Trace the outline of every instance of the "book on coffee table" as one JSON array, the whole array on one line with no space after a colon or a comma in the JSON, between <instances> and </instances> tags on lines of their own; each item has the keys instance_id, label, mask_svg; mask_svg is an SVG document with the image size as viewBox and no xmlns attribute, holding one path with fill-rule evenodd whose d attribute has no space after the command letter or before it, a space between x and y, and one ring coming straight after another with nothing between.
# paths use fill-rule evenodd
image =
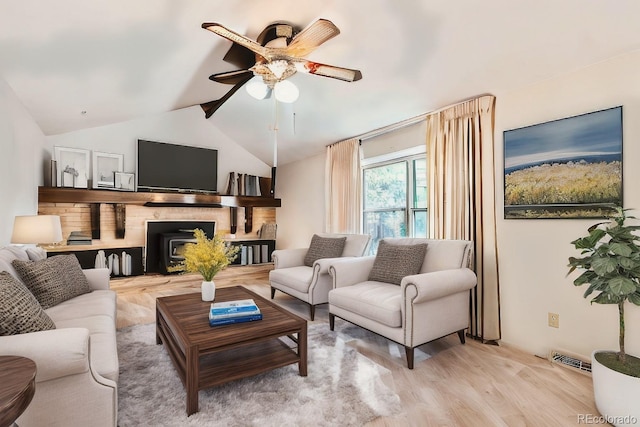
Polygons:
<instances>
[{"instance_id":1,"label":"book on coffee table","mask_svg":"<svg viewBox=\"0 0 640 427\"><path fill-rule=\"evenodd\" d=\"M210 326L219 326L232 324L249 322L253 321L262 320L262 314L258 313L258 314L247 315L243 315L232 317L220 318L214 319L210 317L209 322Z\"/></svg>"},{"instance_id":2,"label":"book on coffee table","mask_svg":"<svg viewBox=\"0 0 640 427\"><path fill-rule=\"evenodd\" d=\"M259 308L253 299L247 299L245 300L240 300L216 303L212 303L209 312L209 321L211 326L236 323L259 320L263 319Z\"/></svg>"}]
</instances>

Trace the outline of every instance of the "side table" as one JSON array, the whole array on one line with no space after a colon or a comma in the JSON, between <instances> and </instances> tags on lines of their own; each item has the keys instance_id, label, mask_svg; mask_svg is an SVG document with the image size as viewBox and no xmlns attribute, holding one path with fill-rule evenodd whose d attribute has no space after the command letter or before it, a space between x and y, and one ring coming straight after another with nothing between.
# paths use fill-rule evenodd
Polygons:
<instances>
[{"instance_id":1,"label":"side table","mask_svg":"<svg viewBox=\"0 0 640 427\"><path fill-rule=\"evenodd\" d=\"M18 356L0 356L0 427L10 426L24 411L32 400L35 390L36 364L30 359Z\"/></svg>"}]
</instances>

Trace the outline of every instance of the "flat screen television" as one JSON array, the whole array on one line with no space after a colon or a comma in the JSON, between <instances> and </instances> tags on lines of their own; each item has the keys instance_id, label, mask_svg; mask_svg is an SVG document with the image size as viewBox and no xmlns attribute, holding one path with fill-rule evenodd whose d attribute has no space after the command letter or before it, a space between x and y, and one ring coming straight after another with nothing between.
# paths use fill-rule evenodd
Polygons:
<instances>
[{"instance_id":1,"label":"flat screen television","mask_svg":"<svg viewBox=\"0 0 640 427\"><path fill-rule=\"evenodd\" d=\"M218 151L214 149L174 144L144 140L138 140L137 148L136 181L138 191L165 191L211 193L217 193L217 171Z\"/></svg>"}]
</instances>

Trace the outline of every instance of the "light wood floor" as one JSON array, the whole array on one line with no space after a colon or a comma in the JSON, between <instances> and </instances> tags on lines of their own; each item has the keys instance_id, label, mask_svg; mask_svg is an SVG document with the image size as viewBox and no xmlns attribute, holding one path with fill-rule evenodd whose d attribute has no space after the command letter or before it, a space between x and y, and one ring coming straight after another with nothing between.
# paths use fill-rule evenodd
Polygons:
<instances>
[{"instance_id":1,"label":"light wood floor","mask_svg":"<svg viewBox=\"0 0 640 427\"><path fill-rule=\"evenodd\" d=\"M368 426L578 426L580 414L599 415L594 405L591 377L504 345L494 346L467 339L466 345L461 345L455 333L436 342L420 346L416 352L416 361L414 370L407 370L403 352L385 339L362 340L356 339L349 343L364 355L388 369L391 373L383 380L400 395L402 412L395 416L376 419ZM155 321L155 298L160 296L199 291L201 279L196 275L178 276L143 276L111 280L111 287L118 292L118 328ZM242 284L269 299L268 272L272 266L230 267L218 274L215 279L217 288ZM308 319L308 306L278 291L274 301ZM318 306L314 322L328 324L327 306Z\"/></svg>"}]
</instances>

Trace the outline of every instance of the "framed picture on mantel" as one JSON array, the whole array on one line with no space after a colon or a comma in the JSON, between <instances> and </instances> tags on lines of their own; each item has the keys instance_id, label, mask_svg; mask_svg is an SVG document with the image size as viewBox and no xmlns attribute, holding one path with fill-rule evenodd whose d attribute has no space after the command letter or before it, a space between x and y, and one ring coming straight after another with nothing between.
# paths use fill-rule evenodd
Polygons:
<instances>
[{"instance_id":1,"label":"framed picture on mantel","mask_svg":"<svg viewBox=\"0 0 640 427\"><path fill-rule=\"evenodd\" d=\"M123 154L116 154L99 152L93 151L93 188L115 188L115 172L123 172Z\"/></svg>"},{"instance_id":2,"label":"framed picture on mantel","mask_svg":"<svg viewBox=\"0 0 640 427\"><path fill-rule=\"evenodd\" d=\"M54 146L54 155L57 165L57 184L61 187L88 188L89 173L90 167L90 151L85 149L60 147Z\"/></svg>"}]
</instances>

